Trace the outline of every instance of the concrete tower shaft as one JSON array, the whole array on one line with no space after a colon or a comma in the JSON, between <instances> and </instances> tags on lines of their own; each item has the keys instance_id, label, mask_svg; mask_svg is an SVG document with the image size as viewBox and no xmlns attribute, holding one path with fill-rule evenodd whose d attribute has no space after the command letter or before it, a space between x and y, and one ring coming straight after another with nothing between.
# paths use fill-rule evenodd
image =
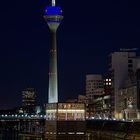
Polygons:
<instances>
[{"instance_id":1,"label":"concrete tower shaft","mask_svg":"<svg viewBox=\"0 0 140 140\"><path fill-rule=\"evenodd\" d=\"M49 6L48 8L47 6L46 12L44 16L45 19L48 24L51 34L51 42L50 55L49 72L49 88L48 93L49 91L48 96L48 103L57 103L58 101L58 88L57 71L57 44L56 33L57 29L59 26L63 18L62 13L62 11L60 7L54 6Z\"/></svg>"}]
</instances>

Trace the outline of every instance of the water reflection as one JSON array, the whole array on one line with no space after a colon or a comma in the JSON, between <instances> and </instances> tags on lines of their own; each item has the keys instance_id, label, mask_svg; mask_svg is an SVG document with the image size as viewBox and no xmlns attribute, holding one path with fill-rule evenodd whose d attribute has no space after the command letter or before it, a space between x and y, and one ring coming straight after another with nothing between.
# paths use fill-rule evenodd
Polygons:
<instances>
[{"instance_id":1,"label":"water reflection","mask_svg":"<svg viewBox=\"0 0 140 140\"><path fill-rule=\"evenodd\" d=\"M126 140L140 140L140 122L115 122L95 121L87 121L86 124L86 131L83 135L79 133L78 135L75 131L75 133L69 133L69 135L66 135L66 133L59 132L57 136L52 134L56 140L121 140L119 139ZM0 122L0 140L48 140L44 138L46 134L43 121L37 123L37 122L32 123L23 121L19 123L20 122L6 122L2 121L4 122Z\"/></svg>"}]
</instances>

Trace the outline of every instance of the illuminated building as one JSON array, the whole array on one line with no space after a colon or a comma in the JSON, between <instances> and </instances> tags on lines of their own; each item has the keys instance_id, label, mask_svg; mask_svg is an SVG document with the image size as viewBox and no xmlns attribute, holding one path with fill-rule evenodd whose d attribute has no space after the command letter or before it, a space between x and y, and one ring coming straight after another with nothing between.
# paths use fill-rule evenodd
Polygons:
<instances>
[{"instance_id":1,"label":"illuminated building","mask_svg":"<svg viewBox=\"0 0 140 140\"><path fill-rule=\"evenodd\" d=\"M105 79L104 77L104 94L111 94L112 88L112 81L110 77L106 77Z\"/></svg>"},{"instance_id":2,"label":"illuminated building","mask_svg":"<svg viewBox=\"0 0 140 140\"><path fill-rule=\"evenodd\" d=\"M103 94L104 90L103 81L102 76L97 74L92 74L90 75L86 75L86 95L89 101L91 101L97 97Z\"/></svg>"},{"instance_id":3,"label":"illuminated building","mask_svg":"<svg viewBox=\"0 0 140 140\"><path fill-rule=\"evenodd\" d=\"M53 104L47 104L46 106L46 110L47 120L65 120L65 121L69 120L73 121L73 120L77 121L75 120L85 120L85 106L84 104L76 103L61 103L55 104L51 103Z\"/></svg>"},{"instance_id":4,"label":"illuminated building","mask_svg":"<svg viewBox=\"0 0 140 140\"><path fill-rule=\"evenodd\" d=\"M46 105L46 117L47 115L46 122L46 139L64 139L64 140L68 138L83 139L85 136L86 127L85 124L85 105L80 103L50 103Z\"/></svg>"},{"instance_id":5,"label":"illuminated building","mask_svg":"<svg viewBox=\"0 0 140 140\"><path fill-rule=\"evenodd\" d=\"M110 114L111 108L110 99L111 99L110 95L103 94L103 95L98 96L93 102L88 104L86 110L86 117L88 118L92 118L92 117L100 119L98 118L101 118L103 119L111 117L111 112Z\"/></svg>"},{"instance_id":6,"label":"illuminated building","mask_svg":"<svg viewBox=\"0 0 140 140\"><path fill-rule=\"evenodd\" d=\"M84 95L78 95L78 103L82 103L87 104L88 102L88 98Z\"/></svg>"},{"instance_id":7,"label":"illuminated building","mask_svg":"<svg viewBox=\"0 0 140 140\"><path fill-rule=\"evenodd\" d=\"M64 102L71 103L77 103L77 99L68 99Z\"/></svg>"},{"instance_id":8,"label":"illuminated building","mask_svg":"<svg viewBox=\"0 0 140 140\"><path fill-rule=\"evenodd\" d=\"M36 93L35 89L31 88L28 88L22 91L22 105L23 107L30 106L34 106L36 103Z\"/></svg>"},{"instance_id":9,"label":"illuminated building","mask_svg":"<svg viewBox=\"0 0 140 140\"><path fill-rule=\"evenodd\" d=\"M140 119L140 97L139 99L140 95L140 69L137 69L136 74L132 77L134 78L129 79L123 87L119 89L119 96L118 96L120 104L118 112L118 117L121 119L127 119L131 120Z\"/></svg>"},{"instance_id":10,"label":"illuminated building","mask_svg":"<svg viewBox=\"0 0 140 140\"><path fill-rule=\"evenodd\" d=\"M48 99L48 103L57 103L58 101L58 86L57 81L58 83L57 78L57 48L56 44L57 46L56 33L57 29L63 18L62 13L63 15L61 7L55 5L55 0L52 0L52 4L51 6L47 6L44 17L49 27L51 34L51 40L50 57L49 74L49 84Z\"/></svg>"},{"instance_id":11,"label":"illuminated building","mask_svg":"<svg viewBox=\"0 0 140 140\"><path fill-rule=\"evenodd\" d=\"M86 75L86 95L87 96L83 97L83 101L86 102L87 106L86 107L86 117L89 118L97 116L95 117L99 118L101 116L109 116L110 112L110 95L106 94L105 95L105 91L107 91L107 88L111 86L111 80L110 78L106 78L105 82L102 77L102 75L96 74L89 74L91 75Z\"/></svg>"},{"instance_id":12,"label":"illuminated building","mask_svg":"<svg viewBox=\"0 0 140 140\"><path fill-rule=\"evenodd\" d=\"M111 105L112 109L112 113L116 118L120 118L119 112L121 111L120 108L120 97L119 90L125 86L127 81L133 77L133 75L135 75L137 69L140 62L140 58L136 56L136 49L122 49L118 52L113 52L110 56L110 69L111 73L112 85L111 101L112 101Z\"/></svg>"}]
</instances>

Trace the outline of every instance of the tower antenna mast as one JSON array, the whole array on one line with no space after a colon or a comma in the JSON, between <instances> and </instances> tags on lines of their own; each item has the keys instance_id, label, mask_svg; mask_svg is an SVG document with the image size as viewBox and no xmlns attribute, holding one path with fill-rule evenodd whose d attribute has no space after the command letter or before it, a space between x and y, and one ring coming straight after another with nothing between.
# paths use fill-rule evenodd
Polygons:
<instances>
[{"instance_id":1,"label":"tower antenna mast","mask_svg":"<svg viewBox=\"0 0 140 140\"><path fill-rule=\"evenodd\" d=\"M54 0L52 0L52 6L55 6L56 5L56 1Z\"/></svg>"}]
</instances>

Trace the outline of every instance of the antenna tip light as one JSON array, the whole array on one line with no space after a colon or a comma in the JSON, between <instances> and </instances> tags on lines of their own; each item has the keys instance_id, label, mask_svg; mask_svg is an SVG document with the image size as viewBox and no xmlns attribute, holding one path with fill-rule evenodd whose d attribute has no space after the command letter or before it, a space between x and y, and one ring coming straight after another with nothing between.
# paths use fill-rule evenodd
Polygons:
<instances>
[{"instance_id":1,"label":"antenna tip light","mask_svg":"<svg viewBox=\"0 0 140 140\"><path fill-rule=\"evenodd\" d=\"M52 0L52 6L55 6L56 4L55 0Z\"/></svg>"}]
</instances>

